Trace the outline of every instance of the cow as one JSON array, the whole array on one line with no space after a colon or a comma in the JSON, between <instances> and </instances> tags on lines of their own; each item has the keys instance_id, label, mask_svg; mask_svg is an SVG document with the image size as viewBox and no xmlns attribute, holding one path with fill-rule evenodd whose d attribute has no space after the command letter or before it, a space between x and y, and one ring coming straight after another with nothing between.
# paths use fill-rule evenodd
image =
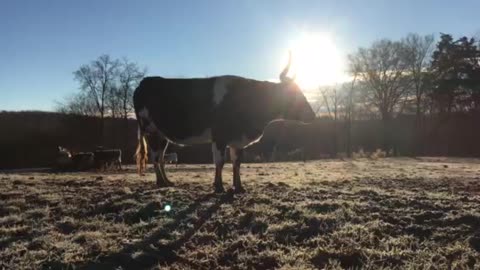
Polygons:
<instances>
[{"instance_id":1,"label":"cow","mask_svg":"<svg viewBox=\"0 0 480 270\"><path fill-rule=\"evenodd\" d=\"M255 155L253 161L257 163L261 163L263 162L263 158L262 155Z\"/></svg>"},{"instance_id":2,"label":"cow","mask_svg":"<svg viewBox=\"0 0 480 270\"><path fill-rule=\"evenodd\" d=\"M306 162L305 153L304 148L298 148L292 151L287 152L286 157L287 155L287 160L291 161L294 160L301 160L304 162Z\"/></svg>"},{"instance_id":3,"label":"cow","mask_svg":"<svg viewBox=\"0 0 480 270\"><path fill-rule=\"evenodd\" d=\"M84 152L76 153L71 151L64 147L58 146L58 152L56 162L56 169L66 171L72 171L70 170L79 171L88 170L92 168L94 164L94 154L91 152Z\"/></svg>"},{"instance_id":4,"label":"cow","mask_svg":"<svg viewBox=\"0 0 480 270\"><path fill-rule=\"evenodd\" d=\"M222 170L225 162L226 148L229 148L233 166L233 184L235 192L245 192L242 186L240 176L240 167L244 149L260 140L267 125L276 120L287 119L308 123L314 120L315 115L305 96L292 78L287 77L291 61L291 54L288 63L280 75L280 83L261 81L229 75L205 78L177 78L147 77L143 78L133 95L134 107L139 127L139 148L144 149L149 146L152 152L153 161L156 177L156 184L161 187L174 185L167 177L164 166L166 149L170 143L180 146L211 143L215 167L214 188L216 192L224 192L222 180ZM167 140L166 147L161 143ZM146 153L146 149L138 152Z\"/></svg>"},{"instance_id":5,"label":"cow","mask_svg":"<svg viewBox=\"0 0 480 270\"><path fill-rule=\"evenodd\" d=\"M165 163L175 164L177 167L178 163L178 157L177 153L173 152L175 153L166 154L164 157Z\"/></svg>"},{"instance_id":6,"label":"cow","mask_svg":"<svg viewBox=\"0 0 480 270\"><path fill-rule=\"evenodd\" d=\"M93 168L94 166L94 153L92 152L80 152L72 155L71 159L72 161L72 165L75 170L83 171L84 170L89 170Z\"/></svg>"},{"instance_id":7,"label":"cow","mask_svg":"<svg viewBox=\"0 0 480 270\"><path fill-rule=\"evenodd\" d=\"M71 158L72 156L71 152L67 149L61 146L58 146L57 149L58 149L57 156L55 162L55 169L60 170L67 170L72 166L72 162Z\"/></svg>"},{"instance_id":8,"label":"cow","mask_svg":"<svg viewBox=\"0 0 480 270\"><path fill-rule=\"evenodd\" d=\"M110 167L114 164L117 169L122 169L121 164L121 150L119 149L98 149L93 152L94 156L94 164L97 169L107 169L105 168Z\"/></svg>"}]
</instances>

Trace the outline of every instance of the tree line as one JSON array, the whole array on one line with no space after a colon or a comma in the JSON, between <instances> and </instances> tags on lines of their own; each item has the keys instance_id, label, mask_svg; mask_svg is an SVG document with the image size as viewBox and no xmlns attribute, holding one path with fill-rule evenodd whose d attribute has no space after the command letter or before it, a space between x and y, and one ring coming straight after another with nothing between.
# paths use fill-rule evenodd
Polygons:
<instances>
[{"instance_id":1,"label":"tree line","mask_svg":"<svg viewBox=\"0 0 480 270\"><path fill-rule=\"evenodd\" d=\"M472 37L455 38L451 35L442 33L437 41L432 35L409 34L398 40L383 39L373 42L369 47L361 47L347 57L351 80L339 85L319 88L318 111L319 117L328 118L334 121L336 134L337 125L342 125L343 135L347 140L345 149L348 155L352 154L351 131L353 121L379 119L382 123L382 129L383 147L385 151L396 152L395 144L392 140L392 124L399 115L414 115L416 140L419 145L423 126L427 117L435 116L447 121L452 114L459 113L474 114L480 122L480 42ZM101 55L98 59L79 67L73 74L80 87L80 91L58 103L57 111L65 113L99 117L101 121L99 129L103 138L105 117L128 119L133 116L133 92L148 70L125 58L116 60L108 55ZM414 152L420 154L420 146L416 144ZM335 133L333 145L337 146Z\"/></svg>"},{"instance_id":2,"label":"tree line","mask_svg":"<svg viewBox=\"0 0 480 270\"><path fill-rule=\"evenodd\" d=\"M359 49L348 57L349 72L352 78L350 82L331 87L320 87L319 92L319 103L323 113L319 115L344 123L347 140L346 152L351 156L352 148L350 144L351 124L353 120L378 119L382 120L382 127L383 147L385 151L391 150L395 154L395 145L392 141L392 124L394 119L400 115L405 114L415 115L415 128L416 142L420 144L420 136L426 117L437 116L446 121L453 113L463 113L476 115L480 122L480 43L474 37L461 37L456 39L451 35L442 33L436 45L433 35L426 35L410 34L399 40L383 39L375 42L368 47ZM418 154L420 147L416 144L414 151Z\"/></svg>"}]
</instances>

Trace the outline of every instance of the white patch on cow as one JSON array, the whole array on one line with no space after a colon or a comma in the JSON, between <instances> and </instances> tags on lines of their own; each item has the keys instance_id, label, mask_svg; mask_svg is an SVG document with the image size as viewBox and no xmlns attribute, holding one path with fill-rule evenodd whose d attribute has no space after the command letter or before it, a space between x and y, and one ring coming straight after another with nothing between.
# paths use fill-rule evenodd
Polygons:
<instances>
[{"instance_id":1,"label":"white patch on cow","mask_svg":"<svg viewBox=\"0 0 480 270\"><path fill-rule=\"evenodd\" d=\"M214 85L214 89L213 100L215 104L215 105L219 105L223 100L224 97L228 91L227 85L228 83L232 78L232 76L221 76L216 79Z\"/></svg>"},{"instance_id":2,"label":"white patch on cow","mask_svg":"<svg viewBox=\"0 0 480 270\"><path fill-rule=\"evenodd\" d=\"M228 145L231 147L239 149L242 149L247 147L255 143L256 143L262 138L263 134L258 137L252 140L253 139L249 139L244 135L241 136L243 137L239 140L230 142Z\"/></svg>"},{"instance_id":3,"label":"white patch on cow","mask_svg":"<svg viewBox=\"0 0 480 270\"><path fill-rule=\"evenodd\" d=\"M222 153L221 151L217 149L216 143L212 143L212 146L213 160L216 165L222 164L224 162Z\"/></svg>"},{"instance_id":4,"label":"white patch on cow","mask_svg":"<svg viewBox=\"0 0 480 270\"><path fill-rule=\"evenodd\" d=\"M199 135L194 136L179 140L175 140L174 142L175 144L186 145L201 144L210 143L212 140L211 128L207 128Z\"/></svg>"}]
</instances>

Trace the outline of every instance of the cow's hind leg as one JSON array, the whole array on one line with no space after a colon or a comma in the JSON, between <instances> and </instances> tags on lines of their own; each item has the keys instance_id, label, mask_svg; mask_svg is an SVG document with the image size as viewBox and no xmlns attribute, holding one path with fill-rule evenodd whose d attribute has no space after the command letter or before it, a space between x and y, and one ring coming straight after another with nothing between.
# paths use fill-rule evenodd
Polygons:
<instances>
[{"instance_id":1,"label":"cow's hind leg","mask_svg":"<svg viewBox=\"0 0 480 270\"><path fill-rule=\"evenodd\" d=\"M232 160L233 170L233 181L234 191L237 193L243 193L246 191L245 190L242 186L240 176L240 165L243 158L243 149L238 149L230 147L230 156Z\"/></svg>"},{"instance_id":2,"label":"cow's hind leg","mask_svg":"<svg viewBox=\"0 0 480 270\"><path fill-rule=\"evenodd\" d=\"M214 184L215 192L218 193L223 193L224 189L222 181L222 172L225 160L225 152L226 146L221 144L213 143L212 146L213 157L215 165L215 175Z\"/></svg>"},{"instance_id":3,"label":"cow's hind leg","mask_svg":"<svg viewBox=\"0 0 480 270\"><path fill-rule=\"evenodd\" d=\"M167 140L166 145L165 144L163 151L161 155L161 160L160 164L161 166L160 168L164 178L164 184L165 182L167 186L173 186L173 183L170 181L169 181L165 171L165 157L169 143Z\"/></svg>"},{"instance_id":4,"label":"cow's hind leg","mask_svg":"<svg viewBox=\"0 0 480 270\"><path fill-rule=\"evenodd\" d=\"M166 187L171 185L172 183L167 180L164 171L164 166L163 151L166 145L165 144L162 137L154 134L152 135L147 135L147 140L151 150L155 174L156 174L156 182L157 186L162 187Z\"/></svg>"}]
</instances>

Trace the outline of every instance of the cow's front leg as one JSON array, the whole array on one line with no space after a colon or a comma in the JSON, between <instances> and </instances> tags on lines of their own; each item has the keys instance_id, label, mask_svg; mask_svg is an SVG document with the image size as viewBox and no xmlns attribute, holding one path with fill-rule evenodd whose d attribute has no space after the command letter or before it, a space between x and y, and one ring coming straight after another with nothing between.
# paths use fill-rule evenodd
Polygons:
<instances>
[{"instance_id":1,"label":"cow's front leg","mask_svg":"<svg viewBox=\"0 0 480 270\"><path fill-rule=\"evenodd\" d=\"M243 149L239 149L231 147L230 148L230 155L232 160L233 170L233 181L234 189L235 193L244 193L245 189L242 187L240 175L240 168L241 162L243 158Z\"/></svg>"},{"instance_id":2,"label":"cow's front leg","mask_svg":"<svg viewBox=\"0 0 480 270\"><path fill-rule=\"evenodd\" d=\"M218 193L223 193L224 191L222 180L222 172L225 160L225 151L226 147L224 144L214 143L212 145L213 158L215 165L215 175L214 184L215 192Z\"/></svg>"}]
</instances>

